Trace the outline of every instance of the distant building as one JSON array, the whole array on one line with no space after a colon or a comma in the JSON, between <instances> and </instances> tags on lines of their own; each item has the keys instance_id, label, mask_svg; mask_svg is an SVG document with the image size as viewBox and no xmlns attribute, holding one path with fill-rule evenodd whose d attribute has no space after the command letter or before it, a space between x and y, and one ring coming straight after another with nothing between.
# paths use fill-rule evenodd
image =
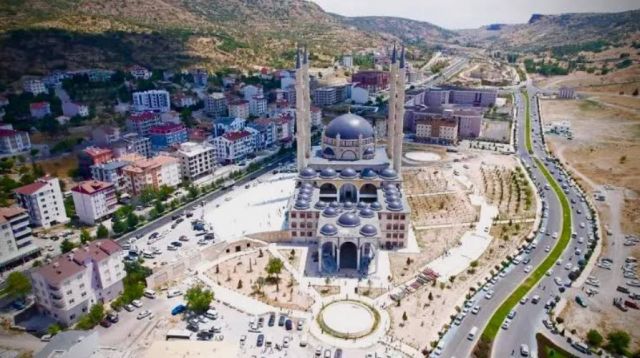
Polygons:
<instances>
[{"instance_id":1,"label":"distant building","mask_svg":"<svg viewBox=\"0 0 640 358\"><path fill-rule=\"evenodd\" d=\"M289 115L282 115L273 119L276 130L275 140L279 143L289 143L293 140L294 128L294 120L293 116Z\"/></svg>"},{"instance_id":2,"label":"distant building","mask_svg":"<svg viewBox=\"0 0 640 358\"><path fill-rule=\"evenodd\" d=\"M133 114L129 116L126 122L127 130L135 132L141 136L146 136L149 134L149 130L153 127L161 124L160 116L156 113L149 111Z\"/></svg>"},{"instance_id":3,"label":"distant building","mask_svg":"<svg viewBox=\"0 0 640 358\"><path fill-rule=\"evenodd\" d=\"M457 143L458 137L458 125L456 119L436 118L419 119L416 123L416 141L441 144L453 144Z\"/></svg>"},{"instance_id":4,"label":"distant building","mask_svg":"<svg viewBox=\"0 0 640 358\"><path fill-rule=\"evenodd\" d=\"M28 132L18 131L11 129L0 129L0 153L5 154L14 154L31 150L31 145L30 138Z\"/></svg>"},{"instance_id":5,"label":"distant building","mask_svg":"<svg viewBox=\"0 0 640 358\"><path fill-rule=\"evenodd\" d=\"M30 112L31 116L37 119L40 119L46 116L51 115L51 111L49 102L43 101L41 102L31 103L30 106Z\"/></svg>"},{"instance_id":6,"label":"distant building","mask_svg":"<svg viewBox=\"0 0 640 358\"><path fill-rule=\"evenodd\" d=\"M314 90L313 97L313 104L320 107L333 105L337 103L336 88L334 87L319 87Z\"/></svg>"},{"instance_id":7,"label":"distant building","mask_svg":"<svg viewBox=\"0 0 640 358\"><path fill-rule=\"evenodd\" d=\"M131 67L129 71L132 76L137 79L149 80L152 76L152 72L147 69L143 67L138 65L135 65Z\"/></svg>"},{"instance_id":8,"label":"distant building","mask_svg":"<svg viewBox=\"0 0 640 358\"><path fill-rule=\"evenodd\" d=\"M88 117L90 113L89 112L89 107L86 105L68 101L67 102L63 102L62 107L63 113L65 116L72 117L78 116L83 117Z\"/></svg>"},{"instance_id":9,"label":"distant building","mask_svg":"<svg viewBox=\"0 0 640 358\"><path fill-rule=\"evenodd\" d=\"M125 154L136 153L140 155L145 158L147 158L151 156L152 147L150 138L142 136L136 133L129 133L122 135L121 139L116 142L112 143L113 150L116 157L120 157Z\"/></svg>"},{"instance_id":10,"label":"distant building","mask_svg":"<svg viewBox=\"0 0 640 358\"><path fill-rule=\"evenodd\" d=\"M81 223L89 225L94 225L102 219L113 213L116 209L117 200L115 187L112 183L94 180L81 182L71 189L74 204L76 212Z\"/></svg>"},{"instance_id":11,"label":"distant building","mask_svg":"<svg viewBox=\"0 0 640 358\"><path fill-rule=\"evenodd\" d=\"M97 127L92 130L92 135L93 141L95 145L105 147L109 146L120 139L121 133L120 128L116 126L102 125Z\"/></svg>"},{"instance_id":12,"label":"distant building","mask_svg":"<svg viewBox=\"0 0 640 358\"><path fill-rule=\"evenodd\" d=\"M229 103L228 108L229 117L233 117L247 119L250 113L249 110L249 102L245 100L237 100Z\"/></svg>"},{"instance_id":13,"label":"distant building","mask_svg":"<svg viewBox=\"0 0 640 358\"><path fill-rule=\"evenodd\" d=\"M227 99L224 93L216 92L211 94L210 94L205 98L204 109L206 113L215 117L220 117L225 115L227 111Z\"/></svg>"},{"instance_id":14,"label":"distant building","mask_svg":"<svg viewBox=\"0 0 640 358\"><path fill-rule=\"evenodd\" d=\"M23 83L23 90L36 96L40 94L44 94L48 93L48 92L44 84L41 80L35 79L28 79L30 80L25 80Z\"/></svg>"},{"instance_id":15,"label":"distant building","mask_svg":"<svg viewBox=\"0 0 640 358\"><path fill-rule=\"evenodd\" d=\"M173 96L171 100L174 106L178 108L190 107L196 105L196 100L193 96L187 95L181 93Z\"/></svg>"},{"instance_id":16,"label":"distant building","mask_svg":"<svg viewBox=\"0 0 640 358\"><path fill-rule=\"evenodd\" d=\"M213 144L216 150L216 158L218 162L226 164L235 163L245 158L249 154L255 151L253 140L254 138L251 133L245 130L234 132L228 132L220 136L213 139Z\"/></svg>"},{"instance_id":17,"label":"distant building","mask_svg":"<svg viewBox=\"0 0 640 358\"><path fill-rule=\"evenodd\" d=\"M563 99L574 99L575 97L575 89L570 87L568 87L562 86L564 87L560 87L558 93L558 98Z\"/></svg>"},{"instance_id":18,"label":"distant building","mask_svg":"<svg viewBox=\"0 0 640 358\"><path fill-rule=\"evenodd\" d=\"M352 75L352 83L359 83L365 88L372 92L377 92L385 89L389 87L389 72L380 71L374 70L368 70L366 71L360 71Z\"/></svg>"},{"instance_id":19,"label":"distant building","mask_svg":"<svg viewBox=\"0 0 640 358\"><path fill-rule=\"evenodd\" d=\"M148 90L150 91L138 92L134 92L132 96L133 98L133 108L137 111L141 112L143 111L166 112L170 111L170 98L169 93L165 90Z\"/></svg>"},{"instance_id":20,"label":"distant building","mask_svg":"<svg viewBox=\"0 0 640 358\"><path fill-rule=\"evenodd\" d=\"M54 177L46 176L37 180L33 183L18 188L14 190L17 201L29 214L30 223L34 226L48 228L53 225L67 223L70 219L67 217L59 180Z\"/></svg>"},{"instance_id":21,"label":"distant building","mask_svg":"<svg viewBox=\"0 0 640 358\"><path fill-rule=\"evenodd\" d=\"M249 102L249 114L252 116L261 116L267 113L267 99L263 96L259 95L261 96L253 96Z\"/></svg>"},{"instance_id":22,"label":"distant building","mask_svg":"<svg viewBox=\"0 0 640 358\"><path fill-rule=\"evenodd\" d=\"M32 259L40 254L40 248L33 243L33 238L31 230L29 226L29 216L26 210L22 208L14 206L15 207L4 207L0 208L0 236L3 238L0 241L0 269L4 270L19 265Z\"/></svg>"},{"instance_id":23,"label":"distant building","mask_svg":"<svg viewBox=\"0 0 640 358\"><path fill-rule=\"evenodd\" d=\"M312 127L320 128L322 125L322 109L314 106L311 106L310 111L310 118Z\"/></svg>"},{"instance_id":24,"label":"distant building","mask_svg":"<svg viewBox=\"0 0 640 358\"><path fill-rule=\"evenodd\" d=\"M130 195L135 196L139 195L146 187L157 189L164 185L171 187L177 187L181 182L181 174L180 163L178 159L164 155L159 155L153 158L140 160L133 163L123 169L123 174L125 178L125 189Z\"/></svg>"},{"instance_id":25,"label":"distant building","mask_svg":"<svg viewBox=\"0 0 640 358\"><path fill-rule=\"evenodd\" d=\"M40 312L67 326L72 325L83 315L89 312L92 305L100 303L106 303L116 298L124 290L122 281L126 274L122 260L122 249L115 241L106 239L92 241L91 243L55 258L49 263L33 269L30 273L36 306Z\"/></svg>"},{"instance_id":26,"label":"distant building","mask_svg":"<svg viewBox=\"0 0 640 358\"><path fill-rule=\"evenodd\" d=\"M215 153L215 149L210 143L200 143L186 142L181 144L176 151L171 154L180 160L182 176L183 180L194 182L202 178L214 173L216 160Z\"/></svg>"},{"instance_id":27,"label":"distant building","mask_svg":"<svg viewBox=\"0 0 640 358\"><path fill-rule=\"evenodd\" d=\"M250 101L253 97L258 96L264 96L264 94L263 89L261 85L247 85L242 88L242 92L246 101Z\"/></svg>"},{"instance_id":28,"label":"distant building","mask_svg":"<svg viewBox=\"0 0 640 358\"><path fill-rule=\"evenodd\" d=\"M195 87L203 88L208 86L208 72L204 69L196 69L191 72L191 74L192 74Z\"/></svg>"},{"instance_id":29,"label":"distant building","mask_svg":"<svg viewBox=\"0 0 640 358\"><path fill-rule=\"evenodd\" d=\"M184 123L183 122L180 116L180 115L181 114L174 110L163 113L161 113L160 118L162 123L166 124L167 123L180 124Z\"/></svg>"},{"instance_id":30,"label":"distant building","mask_svg":"<svg viewBox=\"0 0 640 358\"><path fill-rule=\"evenodd\" d=\"M349 54L347 55L343 55L341 61L342 66L348 68L354 67L353 66L353 56Z\"/></svg>"},{"instance_id":31,"label":"distant building","mask_svg":"<svg viewBox=\"0 0 640 358\"><path fill-rule=\"evenodd\" d=\"M450 104L485 107L494 106L496 102L497 95L497 91L493 89L474 89L456 88L452 87L450 88L433 88L427 89L424 93L417 97L417 104L422 104L433 107L441 106L446 104Z\"/></svg>"},{"instance_id":32,"label":"distant building","mask_svg":"<svg viewBox=\"0 0 640 358\"><path fill-rule=\"evenodd\" d=\"M153 150L163 150L174 145L186 142L188 139L187 131L184 125L178 124L168 123L152 127L149 131L149 136Z\"/></svg>"},{"instance_id":33,"label":"distant building","mask_svg":"<svg viewBox=\"0 0 640 358\"><path fill-rule=\"evenodd\" d=\"M78 164L80 177L89 178L91 174L90 166L94 165L107 162L113 159L113 152L111 148L93 147L94 146L86 148L78 154Z\"/></svg>"},{"instance_id":34,"label":"distant building","mask_svg":"<svg viewBox=\"0 0 640 358\"><path fill-rule=\"evenodd\" d=\"M126 154L119 158L105 163L102 163L91 166L91 176L94 180L113 184L117 191L121 191L125 190L126 183L123 175L123 171L125 167L138 160L146 159L146 158L136 154Z\"/></svg>"},{"instance_id":35,"label":"distant building","mask_svg":"<svg viewBox=\"0 0 640 358\"><path fill-rule=\"evenodd\" d=\"M474 107L467 109L457 109L452 111L452 117L458 121L458 133L460 138L478 138L481 132L483 120L483 111L479 108Z\"/></svg>"},{"instance_id":36,"label":"distant building","mask_svg":"<svg viewBox=\"0 0 640 358\"><path fill-rule=\"evenodd\" d=\"M262 150L273 145L275 141L276 133L276 128L275 124L273 120L268 118L258 118L252 122L247 125L247 127L251 128L257 132L253 134L254 136L254 144L257 150Z\"/></svg>"},{"instance_id":37,"label":"distant building","mask_svg":"<svg viewBox=\"0 0 640 358\"><path fill-rule=\"evenodd\" d=\"M213 125L212 132L214 137L220 136L227 132L238 131L244 129L247 121L245 119L237 117L222 117L214 120Z\"/></svg>"}]
</instances>

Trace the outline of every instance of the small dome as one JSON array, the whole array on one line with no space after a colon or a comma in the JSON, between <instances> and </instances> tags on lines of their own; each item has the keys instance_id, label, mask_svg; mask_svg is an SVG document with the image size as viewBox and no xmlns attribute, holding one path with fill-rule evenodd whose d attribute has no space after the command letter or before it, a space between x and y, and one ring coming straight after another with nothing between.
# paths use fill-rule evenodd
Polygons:
<instances>
[{"instance_id":1,"label":"small dome","mask_svg":"<svg viewBox=\"0 0 640 358\"><path fill-rule=\"evenodd\" d=\"M388 203L387 205L387 209L393 211L399 211L403 210L403 208L402 204L399 200L397 201L393 201Z\"/></svg>"},{"instance_id":2,"label":"small dome","mask_svg":"<svg viewBox=\"0 0 640 358\"><path fill-rule=\"evenodd\" d=\"M299 174L299 177L308 179L316 177L317 174L315 170L309 167L305 167Z\"/></svg>"},{"instance_id":3,"label":"small dome","mask_svg":"<svg viewBox=\"0 0 640 358\"><path fill-rule=\"evenodd\" d=\"M332 224L326 224L322 226L320 232L322 235L329 236L334 236L336 235L338 231L336 226Z\"/></svg>"},{"instance_id":4,"label":"small dome","mask_svg":"<svg viewBox=\"0 0 640 358\"><path fill-rule=\"evenodd\" d=\"M308 201L312 198L311 197L309 194L303 193L304 194L299 194L298 196L298 200Z\"/></svg>"},{"instance_id":5,"label":"small dome","mask_svg":"<svg viewBox=\"0 0 640 358\"><path fill-rule=\"evenodd\" d=\"M390 194L385 196L385 202L387 203L396 202L394 201L399 201L399 197L398 196L394 194Z\"/></svg>"},{"instance_id":6,"label":"small dome","mask_svg":"<svg viewBox=\"0 0 640 358\"><path fill-rule=\"evenodd\" d=\"M338 224L345 227L355 227L359 225L360 223L360 219L353 213L349 212L341 215L338 220Z\"/></svg>"},{"instance_id":7,"label":"small dome","mask_svg":"<svg viewBox=\"0 0 640 358\"><path fill-rule=\"evenodd\" d=\"M304 200L299 200L295 202L294 208L300 210L309 209L310 205L308 201Z\"/></svg>"},{"instance_id":8,"label":"small dome","mask_svg":"<svg viewBox=\"0 0 640 358\"><path fill-rule=\"evenodd\" d=\"M313 189L313 185L310 183L303 183L301 186L302 189L308 189L312 190Z\"/></svg>"},{"instance_id":9,"label":"small dome","mask_svg":"<svg viewBox=\"0 0 640 358\"><path fill-rule=\"evenodd\" d=\"M361 176L362 178L371 179L377 178L378 175L377 174L373 169L369 168L365 168L361 173Z\"/></svg>"},{"instance_id":10,"label":"small dome","mask_svg":"<svg viewBox=\"0 0 640 358\"><path fill-rule=\"evenodd\" d=\"M372 155L376 152L375 151L374 147L370 147L366 148L363 154L366 155Z\"/></svg>"},{"instance_id":11,"label":"small dome","mask_svg":"<svg viewBox=\"0 0 640 358\"><path fill-rule=\"evenodd\" d=\"M375 226L369 224L365 224L360 230L360 234L367 237L371 237L377 235L377 230Z\"/></svg>"},{"instance_id":12,"label":"small dome","mask_svg":"<svg viewBox=\"0 0 640 358\"><path fill-rule=\"evenodd\" d=\"M327 207L327 203L323 201L319 201L315 204L315 208L318 209L323 209Z\"/></svg>"},{"instance_id":13,"label":"small dome","mask_svg":"<svg viewBox=\"0 0 640 358\"><path fill-rule=\"evenodd\" d=\"M349 113L339 116L335 118L329 123L325 129L324 135L327 137L336 139L339 134L341 140L353 140L361 138L365 139L374 137L374 130L370 123L365 119L355 114Z\"/></svg>"},{"instance_id":14,"label":"small dome","mask_svg":"<svg viewBox=\"0 0 640 358\"><path fill-rule=\"evenodd\" d=\"M352 209L354 207L354 203L353 203L349 201L345 201L343 204L343 207L346 209Z\"/></svg>"},{"instance_id":15,"label":"small dome","mask_svg":"<svg viewBox=\"0 0 640 358\"><path fill-rule=\"evenodd\" d=\"M352 168L346 168L342 170L340 174L340 177L345 178L353 178L357 176L357 172Z\"/></svg>"},{"instance_id":16,"label":"small dome","mask_svg":"<svg viewBox=\"0 0 640 358\"><path fill-rule=\"evenodd\" d=\"M340 203L337 202L337 201L333 201L328 205L333 208L338 208L340 207Z\"/></svg>"},{"instance_id":17,"label":"small dome","mask_svg":"<svg viewBox=\"0 0 640 358\"><path fill-rule=\"evenodd\" d=\"M333 207L329 207L325 209L324 208L322 215L325 217L334 217L338 215L338 211L334 208Z\"/></svg>"},{"instance_id":18,"label":"small dome","mask_svg":"<svg viewBox=\"0 0 640 358\"><path fill-rule=\"evenodd\" d=\"M389 186L385 186L384 190L385 194L397 194L399 191L396 187L392 185L387 185Z\"/></svg>"},{"instance_id":19,"label":"small dome","mask_svg":"<svg viewBox=\"0 0 640 358\"><path fill-rule=\"evenodd\" d=\"M371 209L377 211L381 210L382 208L381 204L377 201L375 201L371 203L370 206Z\"/></svg>"},{"instance_id":20,"label":"small dome","mask_svg":"<svg viewBox=\"0 0 640 358\"><path fill-rule=\"evenodd\" d=\"M369 208L365 208L360 210L359 215L364 218L372 218L375 214L373 210Z\"/></svg>"},{"instance_id":21,"label":"small dome","mask_svg":"<svg viewBox=\"0 0 640 358\"><path fill-rule=\"evenodd\" d=\"M312 189L308 188L303 188L299 190L299 194L308 194L308 195L312 194Z\"/></svg>"},{"instance_id":22,"label":"small dome","mask_svg":"<svg viewBox=\"0 0 640 358\"><path fill-rule=\"evenodd\" d=\"M366 208L367 206L367 204L365 202L361 201L360 200L357 204L357 208L360 209Z\"/></svg>"},{"instance_id":23,"label":"small dome","mask_svg":"<svg viewBox=\"0 0 640 358\"><path fill-rule=\"evenodd\" d=\"M320 174L321 178L333 178L337 176L337 172L334 169L330 168L323 168Z\"/></svg>"},{"instance_id":24,"label":"small dome","mask_svg":"<svg viewBox=\"0 0 640 358\"><path fill-rule=\"evenodd\" d=\"M396 179L398 175L397 175L396 171L391 168L385 168L380 172L380 176L386 179Z\"/></svg>"}]
</instances>

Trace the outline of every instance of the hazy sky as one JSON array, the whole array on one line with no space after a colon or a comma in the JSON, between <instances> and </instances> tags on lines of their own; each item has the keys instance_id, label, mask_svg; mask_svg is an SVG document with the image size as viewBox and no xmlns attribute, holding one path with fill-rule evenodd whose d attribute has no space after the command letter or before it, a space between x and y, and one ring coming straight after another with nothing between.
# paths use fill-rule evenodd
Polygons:
<instances>
[{"instance_id":1,"label":"hazy sky","mask_svg":"<svg viewBox=\"0 0 640 358\"><path fill-rule=\"evenodd\" d=\"M640 2L636 0L436 0L311 0L321 6L324 10L346 16L394 16L426 21L448 29L474 28L493 23L522 23L528 21L532 13L553 14L572 12L615 12L640 8Z\"/></svg>"}]
</instances>

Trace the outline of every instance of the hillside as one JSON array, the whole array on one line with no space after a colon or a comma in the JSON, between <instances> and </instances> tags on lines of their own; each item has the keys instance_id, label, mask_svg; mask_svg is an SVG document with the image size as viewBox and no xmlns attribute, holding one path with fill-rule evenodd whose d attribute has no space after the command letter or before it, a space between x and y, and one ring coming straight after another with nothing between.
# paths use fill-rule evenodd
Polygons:
<instances>
[{"instance_id":1,"label":"hillside","mask_svg":"<svg viewBox=\"0 0 640 358\"><path fill-rule=\"evenodd\" d=\"M616 13L576 13L557 15L546 15L534 14L528 23L511 25L501 24L495 24L476 29L462 30L458 31L460 43L481 47L489 47L516 50L537 50L566 45L602 40L610 42L618 42L629 38L640 31L640 10L635 10Z\"/></svg>"},{"instance_id":2,"label":"hillside","mask_svg":"<svg viewBox=\"0 0 640 358\"><path fill-rule=\"evenodd\" d=\"M403 18L379 16L355 17L343 17L337 16L343 23L363 31L370 33L384 33L398 38L408 43L417 44L421 43L426 45L441 44L446 42L457 35L454 31L447 30L427 22L412 20Z\"/></svg>"}]
</instances>

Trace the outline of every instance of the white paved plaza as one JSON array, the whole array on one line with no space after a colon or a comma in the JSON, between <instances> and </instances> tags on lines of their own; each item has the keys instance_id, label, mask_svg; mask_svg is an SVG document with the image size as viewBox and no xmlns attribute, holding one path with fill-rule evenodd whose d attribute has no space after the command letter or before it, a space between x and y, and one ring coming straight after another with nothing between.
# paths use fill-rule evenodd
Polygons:
<instances>
[{"instance_id":1,"label":"white paved plaza","mask_svg":"<svg viewBox=\"0 0 640 358\"><path fill-rule=\"evenodd\" d=\"M441 159L441 156L437 154L432 152L422 151L416 151L412 152L409 152L404 155L408 159L421 162L432 162L437 161Z\"/></svg>"},{"instance_id":2,"label":"white paved plaza","mask_svg":"<svg viewBox=\"0 0 640 358\"><path fill-rule=\"evenodd\" d=\"M365 306L356 302L350 301L337 301L326 306L321 312L322 318L325 324L334 331L345 334L356 335L360 335L365 334L372 329L374 322L374 317L372 312Z\"/></svg>"}]
</instances>

